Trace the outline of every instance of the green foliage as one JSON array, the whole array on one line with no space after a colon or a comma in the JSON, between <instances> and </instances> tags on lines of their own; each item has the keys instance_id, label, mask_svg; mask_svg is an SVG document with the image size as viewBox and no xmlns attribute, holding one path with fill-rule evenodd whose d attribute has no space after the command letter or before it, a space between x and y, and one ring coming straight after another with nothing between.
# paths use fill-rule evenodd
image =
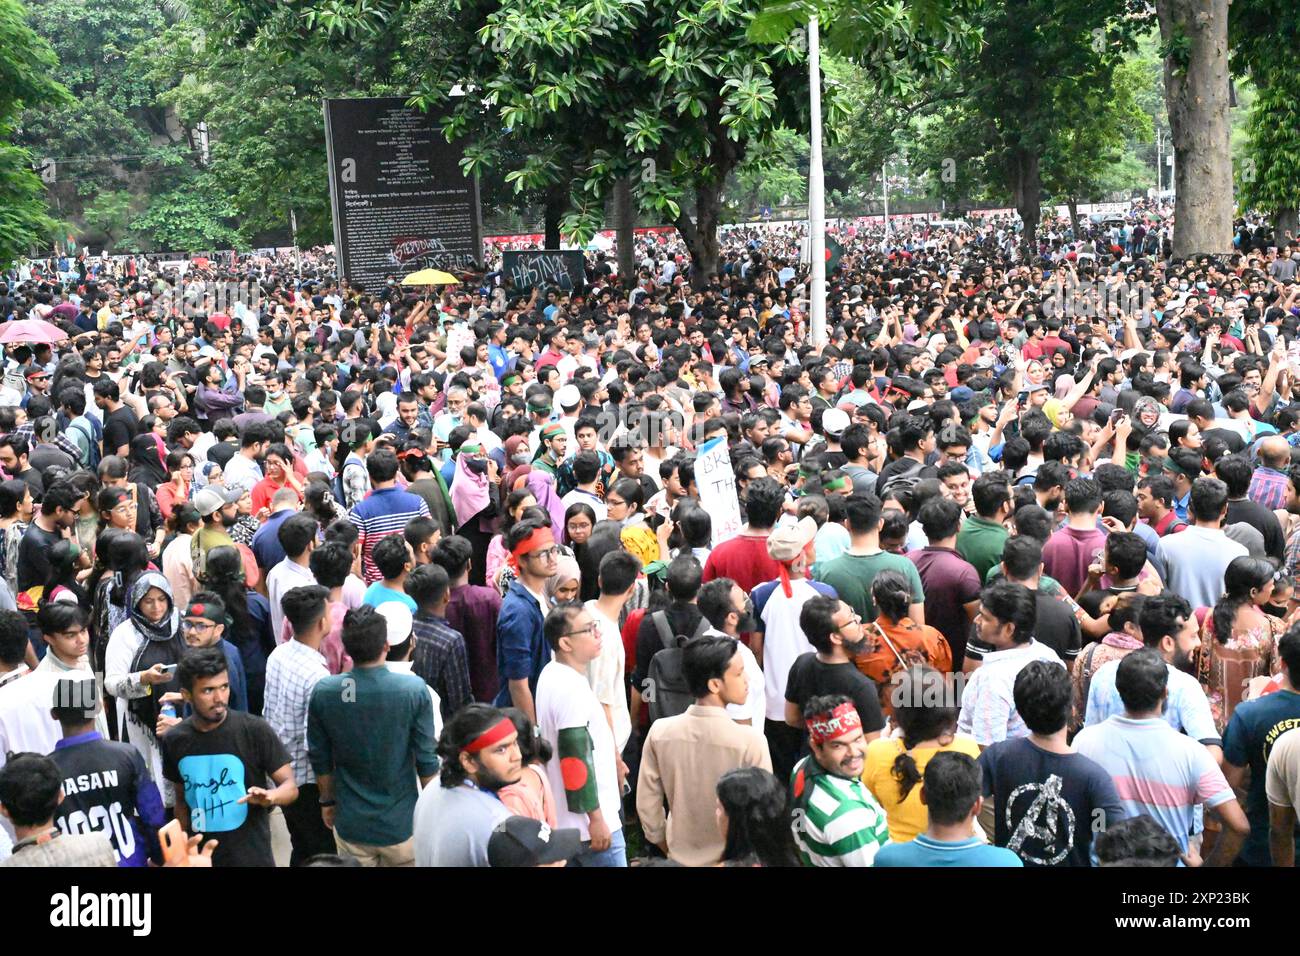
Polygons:
<instances>
[{"instance_id":1,"label":"green foliage","mask_svg":"<svg viewBox=\"0 0 1300 956\"><path fill-rule=\"evenodd\" d=\"M24 7L16 0L0 0L0 268L50 236L55 225L45 208L43 184L32 168L33 158L30 152L14 142L20 111L24 108L58 108L67 101L67 91L52 78L56 72L56 60L53 50L26 24Z\"/></svg>"},{"instance_id":2,"label":"green foliage","mask_svg":"<svg viewBox=\"0 0 1300 956\"><path fill-rule=\"evenodd\" d=\"M1257 76L1263 80L1250 110L1247 125L1249 144L1243 161L1237 165L1237 183L1242 205L1273 213L1300 208L1300 98L1300 80L1292 69L1281 69Z\"/></svg>"},{"instance_id":3,"label":"green foliage","mask_svg":"<svg viewBox=\"0 0 1300 956\"><path fill-rule=\"evenodd\" d=\"M107 240L106 245L112 246L124 234L131 219L132 207L132 196L127 190L111 190L98 193L83 209L82 217L87 227Z\"/></svg>"},{"instance_id":4,"label":"green foliage","mask_svg":"<svg viewBox=\"0 0 1300 956\"><path fill-rule=\"evenodd\" d=\"M199 172L188 177L174 188L151 198L147 210L133 221L131 226L141 246L152 251L179 251L212 250L243 247L248 243L246 237L230 224L237 219L237 210L216 176L208 172Z\"/></svg>"}]
</instances>

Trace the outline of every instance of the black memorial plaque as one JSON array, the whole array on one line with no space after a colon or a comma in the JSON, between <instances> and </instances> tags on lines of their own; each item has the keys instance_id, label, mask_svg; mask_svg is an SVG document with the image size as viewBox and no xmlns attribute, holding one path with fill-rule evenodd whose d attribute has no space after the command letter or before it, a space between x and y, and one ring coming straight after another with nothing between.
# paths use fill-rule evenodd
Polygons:
<instances>
[{"instance_id":1,"label":"black memorial plaque","mask_svg":"<svg viewBox=\"0 0 1300 956\"><path fill-rule=\"evenodd\" d=\"M482 250L477 182L459 169L463 150L458 143L447 143L439 127L439 116L407 106L403 97L325 99L324 110L335 242L341 278L372 290L381 287L389 274L400 277L421 269L463 270L480 268Z\"/></svg>"},{"instance_id":2,"label":"black memorial plaque","mask_svg":"<svg viewBox=\"0 0 1300 956\"><path fill-rule=\"evenodd\" d=\"M527 290L537 285L544 289L556 288L569 292L583 289L586 281L584 254L579 250L512 250L503 252L502 270L515 289Z\"/></svg>"}]
</instances>

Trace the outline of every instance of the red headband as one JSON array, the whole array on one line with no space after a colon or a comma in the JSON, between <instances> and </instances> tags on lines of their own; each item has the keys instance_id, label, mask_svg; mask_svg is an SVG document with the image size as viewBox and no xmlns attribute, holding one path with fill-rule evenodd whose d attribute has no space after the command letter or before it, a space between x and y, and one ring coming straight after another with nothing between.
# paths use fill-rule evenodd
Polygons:
<instances>
[{"instance_id":1,"label":"red headband","mask_svg":"<svg viewBox=\"0 0 1300 956\"><path fill-rule=\"evenodd\" d=\"M861 728L862 724L861 719L854 705L849 701L837 706L828 717L819 716L806 722L811 743L820 745L828 741L845 735L855 729Z\"/></svg>"},{"instance_id":2,"label":"red headband","mask_svg":"<svg viewBox=\"0 0 1300 956\"><path fill-rule=\"evenodd\" d=\"M538 527L529 536L521 540L512 551L507 562L514 571L519 572L519 559L529 553L555 544L553 533L549 527Z\"/></svg>"},{"instance_id":3,"label":"red headband","mask_svg":"<svg viewBox=\"0 0 1300 956\"><path fill-rule=\"evenodd\" d=\"M486 730L468 744L462 748L462 752L469 753L477 753L499 742L518 730L508 717L502 717L500 721Z\"/></svg>"}]
</instances>

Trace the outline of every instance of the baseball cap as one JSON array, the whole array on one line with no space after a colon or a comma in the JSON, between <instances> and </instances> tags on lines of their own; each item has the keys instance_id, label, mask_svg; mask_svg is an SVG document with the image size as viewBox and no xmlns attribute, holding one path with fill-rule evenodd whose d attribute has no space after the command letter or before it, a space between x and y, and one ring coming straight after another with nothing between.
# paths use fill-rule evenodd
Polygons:
<instances>
[{"instance_id":1,"label":"baseball cap","mask_svg":"<svg viewBox=\"0 0 1300 956\"><path fill-rule=\"evenodd\" d=\"M376 606L376 611L386 619L387 629L387 641L390 647L403 643L412 635L413 615L409 608L398 601L386 601Z\"/></svg>"},{"instance_id":2,"label":"baseball cap","mask_svg":"<svg viewBox=\"0 0 1300 956\"><path fill-rule=\"evenodd\" d=\"M192 502L194 506L201 516L208 517L225 506L237 502L243 496L240 490L209 486L196 493Z\"/></svg>"},{"instance_id":3,"label":"baseball cap","mask_svg":"<svg viewBox=\"0 0 1300 956\"><path fill-rule=\"evenodd\" d=\"M774 560L780 562L794 561L814 539L818 530L816 522L811 516L804 516L794 526L784 525L777 528L768 536L767 545L769 556Z\"/></svg>"},{"instance_id":4,"label":"baseball cap","mask_svg":"<svg viewBox=\"0 0 1300 956\"><path fill-rule=\"evenodd\" d=\"M1039 383L1037 384L1029 383L1026 388L1026 393L1031 393L1042 390L1046 390L1050 387L1045 383Z\"/></svg>"},{"instance_id":5,"label":"baseball cap","mask_svg":"<svg viewBox=\"0 0 1300 956\"><path fill-rule=\"evenodd\" d=\"M822 414L822 428L824 433L829 436L839 436L850 423L850 416L839 408L827 408Z\"/></svg>"},{"instance_id":6,"label":"baseball cap","mask_svg":"<svg viewBox=\"0 0 1300 956\"><path fill-rule=\"evenodd\" d=\"M581 834L576 828L553 829L544 822L521 816L511 816L494 826L488 845L488 862L491 867L533 867L572 859L581 850Z\"/></svg>"}]
</instances>

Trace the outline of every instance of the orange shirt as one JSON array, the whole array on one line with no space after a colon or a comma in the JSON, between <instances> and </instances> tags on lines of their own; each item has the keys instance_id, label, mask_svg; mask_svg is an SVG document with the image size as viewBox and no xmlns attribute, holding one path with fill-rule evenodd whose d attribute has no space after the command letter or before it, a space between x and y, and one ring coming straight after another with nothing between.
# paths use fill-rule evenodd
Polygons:
<instances>
[{"instance_id":1,"label":"orange shirt","mask_svg":"<svg viewBox=\"0 0 1300 956\"><path fill-rule=\"evenodd\" d=\"M919 665L932 667L942 673L951 673L953 668L952 653L947 641L937 629L929 625L919 626L908 616L895 624L882 614L873 623L864 625L864 633L867 643L865 651L855 659L855 664L861 672L876 682L882 693L882 709L887 715L892 713L889 690L895 673L908 667Z\"/></svg>"}]
</instances>

